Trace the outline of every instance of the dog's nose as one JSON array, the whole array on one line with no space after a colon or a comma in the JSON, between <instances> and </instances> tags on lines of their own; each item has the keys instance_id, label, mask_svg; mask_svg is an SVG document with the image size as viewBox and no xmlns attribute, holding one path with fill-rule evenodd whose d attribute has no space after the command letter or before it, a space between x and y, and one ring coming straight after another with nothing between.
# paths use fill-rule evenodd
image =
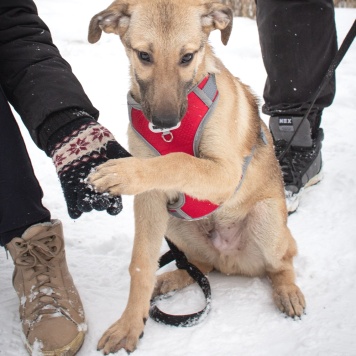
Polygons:
<instances>
[{"instance_id":1,"label":"dog's nose","mask_svg":"<svg viewBox=\"0 0 356 356\"><path fill-rule=\"evenodd\" d=\"M152 119L152 124L158 128L161 129L170 128L174 127L179 123L180 119L178 116L174 115L168 115L164 116L153 116Z\"/></svg>"}]
</instances>

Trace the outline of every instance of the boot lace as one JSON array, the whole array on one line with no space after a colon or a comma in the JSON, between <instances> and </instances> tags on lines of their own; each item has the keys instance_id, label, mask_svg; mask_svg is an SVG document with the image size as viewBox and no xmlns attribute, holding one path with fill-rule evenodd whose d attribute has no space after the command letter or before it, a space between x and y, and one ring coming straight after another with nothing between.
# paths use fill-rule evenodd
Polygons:
<instances>
[{"instance_id":1,"label":"boot lace","mask_svg":"<svg viewBox=\"0 0 356 356\"><path fill-rule=\"evenodd\" d=\"M45 236L37 239L33 238L28 241L15 242L21 252L14 260L15 265L22 268L34 271L28 279L38 281L32 286L30 296L27 296L31 302L35 302L35 307L32 314L39 316L45 314L53 314L59 311L61 307L59 301L61 299L61 295L57 291L58 287L51 283L51 279L56 277L55 261L62 251L63 243L61 239L56 239L56 235Z\"/></svg>"},{"instance_id":2,"label":"boot lace","mask_svg":"<svg viewBox=\"0 0 356 356\"><path fill-rule=\"evenodd\" d=\"M318 137L317 139L313 140L313 145L310 147L301 147L291 146L282 159L279 159L279 163L282 171L283 177L284 182L286 186L295 186L297 189L297 193L302 188L303 184L302 178L316 158L320 151L321 147L321 143L322 137ZM278 159L285 151L288 143L284 140L279 140L275 142L275 153Z\"/></svg>"}]
</instances>

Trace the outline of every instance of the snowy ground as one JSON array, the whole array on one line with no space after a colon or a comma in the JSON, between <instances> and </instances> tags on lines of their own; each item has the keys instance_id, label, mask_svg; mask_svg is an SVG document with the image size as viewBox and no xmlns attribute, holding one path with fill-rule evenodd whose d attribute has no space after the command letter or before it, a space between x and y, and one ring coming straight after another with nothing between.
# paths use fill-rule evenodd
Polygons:
<instances>
[{"instance_id":1,"label":"snowy ground","mask_svg":"<svg viewBox=\"0 0 356 356\"><path fill-rule=\"evenodd\" d=\"M289 225L299 245L299 254L295 261L297 280L307 299L307 314L300 320L294 321L283 316L273 304L270 285L267 280L258 278L229 277L214 273L209 276L213 298L212 311L203 323L193 328L177 328L160 325L149 319L135 356L213 356L217 355L278 356L290 355L318 356L356 356L356 350L356 222L354 210L356 206L356 117L356 44L354 43L337 71L337 94L333 106L325 112L323 120L325 135L323 150L325 176L323 181L305 195L298 211L289 218ZM64 224L69 267L82 297L90 329L79 355L84 356L101 355L96 350L97 341L108 326L120 316L126 303L129 284L128 266L130 258L133 235L132 197L124 197L124 209L118 217L111 217L104 213L94 212L74 221L68 217L57 176L50 160L34 146L27 133L23 130L36 173L45 193L44 203L51 210L53 218L60 218ZM118 38L114 36L105 36L96 46L86 43L86 32L90 18L108 5L111 1L79 0L37 0L40 14L52 30L54 40L64 57L69 61L92 101L101 112L100 121L113 132L122 144L126 146L126 129L127 121L126 94L128 88L127 61ZM256 24L252 20L237 18L229 44L224 48L219 41L219 34L213 34L212 41L217 53L233 73L251 86L258 96L262 97L265 73L260 54ZM12 263L2 251L0 257L0 356L26 356L20 337L20 326L17 313L18 301L11 284ZM173 312L192 312L202 306L203 299L198 288L192 285L169 300ZM338 35L340 43L356 17L356 10L336 9Z\"/></svg>"}]
</instances>

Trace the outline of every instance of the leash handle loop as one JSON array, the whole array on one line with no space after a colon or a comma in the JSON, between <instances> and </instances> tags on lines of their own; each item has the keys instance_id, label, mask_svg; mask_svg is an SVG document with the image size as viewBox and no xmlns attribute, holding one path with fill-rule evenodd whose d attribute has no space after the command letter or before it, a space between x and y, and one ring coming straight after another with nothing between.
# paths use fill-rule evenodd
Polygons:
<instances>
[{"instance_id":1,"label":"leash handle loop","mask_svg":"<svg viewBox=\"0 0 356 356\"><path fill-rule=\"evenodd\" d=\"M159 268L160 268L176 259L177 268L186 270L192 278L196 281L203 292L206 300L206 306L198 312L184 315L173 315L162 312L155 304L154 301L151 301L151 307L149 313L150 317L157 322L173 326L190 327L198 324L204 319L211 309L211 290L209 282L206 276L195 266L188 261L184 253L178 249L176 245L167 238L166 240L170 250L163 255L159 261Z\"/></svg>"}]
</instances>

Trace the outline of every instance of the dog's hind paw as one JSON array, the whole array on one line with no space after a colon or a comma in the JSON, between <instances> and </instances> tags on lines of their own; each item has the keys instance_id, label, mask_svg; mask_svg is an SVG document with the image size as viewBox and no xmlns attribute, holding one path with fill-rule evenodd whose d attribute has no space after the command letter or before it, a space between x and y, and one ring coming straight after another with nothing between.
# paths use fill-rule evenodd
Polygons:
<instances>
[{"instance_id":1,"label":"dog's hind paw","mask_svg":"<svg viewBox=\"0 0 356 356\"><path fill-rule=\"evenodd\" d=\"M164 273L158 276L152 297L156 297L160 295L164 295L170 292L182 289L191 284L195 282L190 275L184 270L174 270L176 271L168 272Z\"/></svg>"},{"instance_id":2,"label":"dog's hind paw","mask_svg":"<svg viewBox=\"0 0 356 356\"><path fill-rule=\"evenodd\" d=\"M274 300L278 308L288 316L293 318L296 317L301 317L304 313L306 305L305 299L303 294L297 286L293 284L294 285L286 285L280 286L274 289L273 294Z\"/></svg>"}]
</instances>

